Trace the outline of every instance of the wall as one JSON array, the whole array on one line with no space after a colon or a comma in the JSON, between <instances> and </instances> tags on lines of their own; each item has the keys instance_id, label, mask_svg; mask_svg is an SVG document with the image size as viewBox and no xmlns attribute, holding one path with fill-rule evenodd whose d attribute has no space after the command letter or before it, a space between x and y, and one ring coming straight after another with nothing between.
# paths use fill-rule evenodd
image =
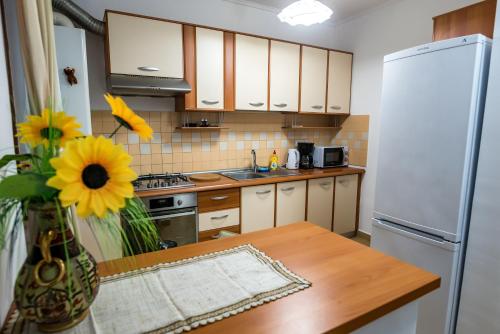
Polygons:
<instances>
[{"instance_id":1,"label":"wall","mask_svg":"<svg viewBox=\"0 0 500 334\"><path fill-rule=\"evenodd\" d=\"M26 253L24 242L24 233L21 223L14 228L13 221L7 226L6 235L11 237L6 238L7 241L4 249L0 249L0 324L3 322L13 300L13 290L15 278L20 266L24 260ZM14 154L14 144L12 130L12 124L10 98L5 53L2 23L2 19L0 16L0 157L9 154ZM5 176L16 172L15 163L0 169L0 179ZM15 228L16 233L11 232Z\"/></svg>"},{"instance_id":2,"label":"wall","mask_svg":"<svg viewBox=\"0 0 500 334\"><path fill-rule=\"evenodd\" d=\"M383 65L383 56L393 52L432 41L433 22L432 17L469 5L478 1L470 0L403 0L388 2L385 6L379 7L373 11L336 27L333 37L331 41L337 48L349 50L354 53L351 114L370 114L369 143L367 169L363 182L361 197L360 224L360 229L371 234L371 219L373 208L379 132L379 120Z\"/></svg>"},{"instance_id":3,"label":"wall","mask_svg":"<svg viewBox=\"0 0 500 334\"><path fill-rule=\"evenodd\" d=\"M285 163L288 148L294 147L297 141L311 141L319 145L329 145L333 143L351 147L352 162L361 165L366 164L366 153L368 134L368 116L351 116L342 125L342 130L320 129L282 129L291 120L279 113L226 113L224 117L223 130L176 130L181 121L179 113L169 112L146 112L137 112L150 124L154 131L154 138L150 143L140 140L136 134L121 128L115 137L115 142L122 144L133 158L131 165L138 174L184 172L251 167L250 149L255 149L258 165L268 165L271 154L276 150L280 163ZM93 111L92 126L95 135L109 135L118 125L109 111ZM323 125L333 120L329 117L321 116L302 116L297 120L304 126ZM193 114L194 117L206 117L207 114ZM211 122L216 120L212 117Z\"/></svg>"}]
</instances>

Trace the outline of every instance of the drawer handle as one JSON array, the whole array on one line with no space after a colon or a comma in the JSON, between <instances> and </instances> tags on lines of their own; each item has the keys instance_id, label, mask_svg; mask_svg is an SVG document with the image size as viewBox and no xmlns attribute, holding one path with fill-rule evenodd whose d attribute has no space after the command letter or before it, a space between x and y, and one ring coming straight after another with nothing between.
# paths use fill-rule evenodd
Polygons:
<instances>
[{"instance_id":1,"label":"drawer handle","mask_svg":"<svg viewBox=\"0 0 500 334\"><path fill-rule=\"evenodd\" d=\"M291 191L295 189L295 187L290 187L286 188L282 188L281 190L285 192L287 191Z\"/></svg>"},{"instance_id":2,"label":"drawer handle","mask_svg":"<svg viewBox=\"0 0 500 334\"><path fill-rule=\"evenodd\" d=\"M287 104L285 103L282 103L278 104L274 104L274 106L279 108L283 108L287 107Z\"/></svg>"},{"instance_id":3,"label":"drawer handle","mask_svg":"<svg viewBox=\"0 0 500 334\"><path fill-rule=\"evenodd\" d=\"M342 109L341 106L337 105L334 105L330 107L330 109L337 110L341 110Z\"/></svg>"},{"instance_id":4,"label":"drawer handle","mask_svg":"<svg viewBox=\"0 0 500 334\"><path fill-rule=\"evenodd\" d=\"M229 217L229 215L227 214L225 215L216 217L212 217L209 219L216 220L221 220Z\"/></svg>"},{"instance_id":5,"label":"drawer handle","mask_svg":"<svg viewBox=\"0 0 500 334\"><path fill-rule=\"evenodd\" d=\"M312 108L317 110L322 109L323 109L323 106L321 105L313 105Z\"/></svg>"},{"instance_id":6,"label":"drawer handle","mask_svg":"<svg viewBox=\"0 0 500 334\"><path fill-rule=\"evenodd\" d=\"M260 102L250 102L249 104L254 107L260 107L264 105L264 103Z\"/></svg>"},{"instance_id":7,"label":"drawer handle","mask_svg":"<svg viewBox=\"0 0 500 334\"><path fill-rule=\"evenodd\" d=\"M339 180L338 183L343 185L348 183L348 181L346 180Z\"/></svg>"},{"instance_id":8,"label":"drawer handle","mask_svg":"<svg viewBox=\"0 0 500 334\"><path fill-rule=\"evenodd\" d=\"M220 196L216 197L211 197L210 199L214 201L219 201L224 200L230 198L227 196Z\"/></svg>"},{"instance_id":9,"label":"drawer handle","mask_svg":"<svg viewBox=\"0 0 500 334\"><path fill-rule=\"evenodd\" d=\"M210 101L208 100L204 100L200 101L204 104L209 105L214 105L219 103L219 100Z\"/></svg>"},{"instance_id":10,"label":"drawer handle","mask_svg":"<svg viewBox=\"0 0 500 334\"><path fill-rule=\"evenodd\" d=\"M141 66L137 68L139 69L138 70L149 72L155 72L160 71L160 69L156 67L150 66Z\"/></svg>"},{"instance_id":11,"label":"drawer handle","mask_svg":"<svg viewBox=\"0 0 500 334\"><path fill-rule=\"evenodd\" d=\"M320 186L324 186L324 187L332 185L331 184L331 182L323 182L325 183L320 183Z\"/></svg>"},{"instance_id":12,"label":"drawer handle","mask_svg":"<svg viewBox=\"0 0 500 334\"><path fill-rule=\"evenodd\" d=\"M264 191L257 191L256 194L259 195L267 194L271 193L271 190L266 190Z\"/></svg>"}]
</instances>

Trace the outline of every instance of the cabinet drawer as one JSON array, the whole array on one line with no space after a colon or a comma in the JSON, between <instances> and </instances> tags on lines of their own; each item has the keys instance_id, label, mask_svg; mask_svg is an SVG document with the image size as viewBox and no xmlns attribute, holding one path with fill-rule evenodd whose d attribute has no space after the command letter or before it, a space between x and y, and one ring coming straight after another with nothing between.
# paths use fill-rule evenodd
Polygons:
<instances>
[{"instance_id":1,"label":"cabinet drawer","mask_svg":"<svg viewBox=\"0 0 500 334\"><path fill-rule=\"evenodd\" d=\"M198 242L200 242L218 239L218 236L221 231L227 231L240 234L240 226L230 226L228 227L220 228L211 230L203 231L199 232L198 237Z\"/></svg>"},{"instance_id":2,"label":"cabinet drawer","mask_svg":"<svg viewBox=\"0 0 500 334\"><path fill-rule=\"evenodd\" d=\"M231 226L239 225L239 208L233 208L235 209L222 210L211 212L203 213L199 214L199 232L210 230Z\"/></svg>"},{"instance_id":3,"label":"cabinet drawer","mask_svg":"<svg viewBox=\"0 0 500 334\"><path fill-rule=\"evenodd\" d=\"M240 205L240 191L238 187L234 189L228 189L212 191L202 192L198 193L198 209L200 213L217 211L223 209L238 208Z\"/></svg>"}]
</instances>

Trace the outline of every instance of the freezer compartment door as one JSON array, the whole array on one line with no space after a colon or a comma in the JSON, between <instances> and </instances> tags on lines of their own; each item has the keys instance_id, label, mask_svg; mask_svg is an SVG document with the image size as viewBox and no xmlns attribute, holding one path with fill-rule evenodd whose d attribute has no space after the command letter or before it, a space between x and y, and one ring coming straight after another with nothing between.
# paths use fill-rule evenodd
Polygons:
<instances>
[{"instance_id":1,"label":"freezer compartment door","mask_svg":"<svg viewBox=\"0 0 500 334\"><path fill-rule=\"evenodd\" d=\"M473 175L474 155L477 150L477 134L481 114L480 97L483 67L481 47L477 43L400 59L384 63L384 70L380 135L375 199L375 211L374 218L380 218L439 235L450 241L460 241L470 195L469 191Z\"/></svg>"},{"instance_id":2,"label":"freezer compartment door","mask_svg":"<svg viewBox=\"0 0 500 334\"><path fill-rule=\"evenodd\" d=\"M451 243L421 232L411 230L392 223L377 220L373 220L373 226L371 242L372 247L384 253L441 276L441 284L440 288L423 297L419 303L419 311L417 329L417 334L437 334L450 333L453 306L458 263L459 258L460 244Z\"/></svg>"}]
</instances>

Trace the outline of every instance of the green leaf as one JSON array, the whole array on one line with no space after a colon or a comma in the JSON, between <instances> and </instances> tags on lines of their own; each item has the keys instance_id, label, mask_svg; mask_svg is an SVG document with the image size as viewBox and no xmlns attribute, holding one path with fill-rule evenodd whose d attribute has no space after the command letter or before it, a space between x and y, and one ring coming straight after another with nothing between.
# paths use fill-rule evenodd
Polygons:
<instances>
[{"instance_id":1,"label":"green leaf","mask_svg":"<svg viewBox=\"0 0 500 334\"><path fill-rule=\"evenodd\" d=\"M20 154L18 155L7 155L3 156L0 160L0 168L4 167L6 165L10 162L15 160L18 161L33 160L34 158L38 158L38 156L30 154Z\"/></svg>"},{"instance_id":2,"label":"green leaf","mask_svg":"<svg viewBox=\"0 0 500 334\"><path fill-rule=\"evenodd\" d=\"M46 185L47 177L39 174L29 173L8 176L0 182L0 198L8 198L22 200L33 198L40 198L46 200L51 199L57 192L57 190Z\"/></svg>"}]
</instances>

